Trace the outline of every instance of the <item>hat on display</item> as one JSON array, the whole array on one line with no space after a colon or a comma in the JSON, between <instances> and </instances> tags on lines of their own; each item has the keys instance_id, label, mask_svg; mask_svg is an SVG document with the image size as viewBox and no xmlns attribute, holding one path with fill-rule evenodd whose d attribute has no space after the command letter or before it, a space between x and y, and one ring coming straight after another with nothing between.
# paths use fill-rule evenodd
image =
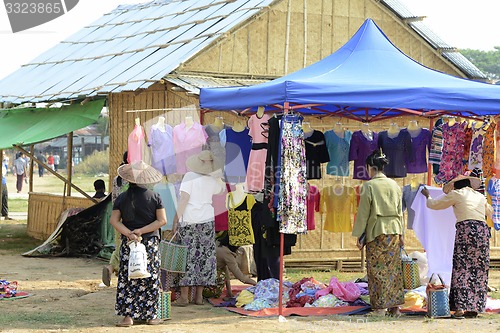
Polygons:
<instances>
[{"instance_id":1,"label":"hat on display","mask_svg":"<svg viewBox=\"0 0 500 333\"><path fill-rule=\"evenodd\" d=\"M214 163L214 159L212 154L209 150L205 150L197 154L189 157L186 161L186 166L190 171L201 174L207 175L213 173L215 170Z\"/></svg>"},{"instance_id":2,"label":"hat on display","mask_svg":"<svg viewBox=\"0 0 500 333\"><path fill-rule=\"evenodd\" d=\"M454 188L454 183L461 180L468 179L470 180L471 187L475 190L479 189L481 185L481 180L477 177L459 175L443 186L443 192L447 194L453 190Z\"/></svg>"},{"instance_id":3,"label":"hat on display","mask_svg":"<svg viewBox=\"0 0 500 333\"><path fill-rule=\"evenodd\" d=\"M163 177L161 173L151 166L141 161L136 161L129 164L125 164L119 167L117 171L119 176L124 179L131 183L140 185L151 184L157 183L161 181Z\"/></svg>"}]
</instances>

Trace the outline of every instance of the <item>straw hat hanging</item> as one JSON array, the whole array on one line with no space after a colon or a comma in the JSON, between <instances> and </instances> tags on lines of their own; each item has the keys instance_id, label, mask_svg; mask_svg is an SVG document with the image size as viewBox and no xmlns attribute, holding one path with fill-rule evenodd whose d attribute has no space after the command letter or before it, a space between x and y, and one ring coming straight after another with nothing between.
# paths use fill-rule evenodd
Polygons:
<instances>
[{"instance_id":1,"label":"straw hat hanging","mask_svg":"<svg viewBox=\"0 0 500 333\"><path fill-rule=\"evenodd\" d=\"M157 183L161 181L163 177L161 173L151 166L145 163L141 160L120 166L117 171L119 176L131 183L140 185L151 184Z\"/></svg>"}]
</instances>

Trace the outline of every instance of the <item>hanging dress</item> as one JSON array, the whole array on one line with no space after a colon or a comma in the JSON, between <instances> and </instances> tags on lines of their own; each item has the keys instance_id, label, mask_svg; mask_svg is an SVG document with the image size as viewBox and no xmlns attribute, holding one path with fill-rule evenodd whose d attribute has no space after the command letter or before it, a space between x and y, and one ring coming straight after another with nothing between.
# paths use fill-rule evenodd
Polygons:
<instances>
[{"instance_id":1,"label":"hanging dress","mask_svg":"<svg viewBox=\"0 0 500 333\"><path fill-rule=\"evenodd\" d=\"M268 128L268 121L270 118L269 114L263 114L261 118L260 118L255 114L248 119L249 134L252 139L252 148L250 152L247 169L246 182L246 190L249 192L261 192L264 188L265 169L266 163L268 138L267 139Z\"/></svg>"},{"instance_id":2,"label":"hanging dress","mask_svg":"<svg viewBox=\"0 0 500 333\"><path fill-rule=\"evenodd\" d=\"M307 233L307 209L306 204L308 191L306 173L306 163L304 137L302 126L302 117L295 115L285 115L282 119L282 129L281 170L279 200L278 204L277 219L280 223L279 232L287 234Z\"/></svg>"},{"instance_id":3,"label":"hanging dress","mask_svg":"<svg viewBox=\"0 0 500 333\"><path fill-rule=\"evenodd\" d=\"M127 159L128 163L135 162L143 160L143 152L146 146L145 139L145 135L144 130L142 126L135 124L133 131L129 134L128 141L128 150Z\"/></svg>"},{"instance_id":4,"label":"hanging dress","mask_svg":"<svg viewBox=\"0 0 500 333\"><path fill-rule=\"evenodd\" d=\"M443 124L443 143L442 156L439 168L439 173L434 178L436 184L444 184L461 174L463 167L463 162L462 155L464 150L465 134L465 128L466 124L458 122L449 127L448 123Z\"/></svg>"},{"instance_id":5,"label":"hanging dress","mask_svg":"<svg viewBox=\"0 0 500 333\"><path fill-rule=\"evenodd\" d=\"M226 143L225 147L226 151L226 158L224 170L225 172L226 180L231 183L240 183L245 181L247 171L247 167L252 144L249 135L249 129L247 128L240 132L235 131L231 128L226 130Z\"/></svg>"},{"instance_id":6,"label":"hanging dress","mask_svg":"<svg viewBox=\"0 0 500 333\"><path fill-rule=\"evenodd\" d=\"M173 139L173 128L166 123L164 129L154 125L151 127L150 134L148 138L148 143L151 148L152 158L152 165L156 170L160 171L163 175L174 174L176 171L175 157Z\"/></svg>"},{"instance_id":7,"label":"hanging dress","mask_svg":"<svg viewBox=\"0 0 500 333\"><path fill-rule=\"evenodd\" d=\"M500 179L495 178L497 177L493 177L489 180L488 184L488 188L487 191L491 198L491 203L493 210L492 220L493 220L495 230L500 230Z\"/></svg>"}]
</instances>

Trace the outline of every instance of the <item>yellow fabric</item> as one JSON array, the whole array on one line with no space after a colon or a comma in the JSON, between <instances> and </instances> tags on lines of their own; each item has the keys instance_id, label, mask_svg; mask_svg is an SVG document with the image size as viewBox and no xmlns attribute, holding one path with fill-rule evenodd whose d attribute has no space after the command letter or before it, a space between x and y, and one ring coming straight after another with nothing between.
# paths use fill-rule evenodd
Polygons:
<instances>
[{"instance_id":1,"label":"yellow fabric","mask_svg":"<svg viewBox=\"0 0 500 333\"><path fill-rule=\"evenodd\" d=\"M487 202L485 196L469 187L456 190L453 190L447 194L436 199L428 198L426 204L428 208L439 210L440 209L445 209L452 206L457 222L467 220L485 221L485 216L491 216L492 212L492 207Z\"/></svg>"},{"instance_id":2,"label":"yellow fabric","mask_svg":"<svg viewBox=\"0 0 500 333\"><path fill-rule=\"evenodd\" d=\"M326 213L324 229L331 232L352 232L352 221L351 217L357 208L355 192L352 187L341 185L335 185L324 188L320 193L320 213Z\"/></svg>"},{"instance_id":3,"label":"yellow fabric","mask_svg":"<svg viewBox=\"0 0 500 333\"><path fill-rule=\"evenodd\" d=\"M410 308L408 307L417 308L422 308L424 305L425 301L424 297L414 292L407 292L404 297L404 303L401 308Z\"/></svg>"},{"instance_id":4,"label":"yellow fabric","mask_svg":"<svg viewBox=\"0 0 500 333\"><path fill-rule=\"evenodd\" d=\"M255 198L251 195L246 195L240 203L234 203L232 200L232 193L228 193L228 208L228 224L229 244L233 246L241 246L253 244L255 243L255 239L252 226L251 213L251 209L255 203ZM247 210L235 210L246 201Z\"/></svg>"},{"instance_id":5,"label":"yellow fabric","mask_svg":"<svg viewBox=\"0 0 500 333\"><path fill-rule=\"evenodd\" d=\"M242 290L236 299L236 307L242 307L250 303L254 300L254 294L246 290Z\"/></svg>"},{"instance_id":6,"label":"yellow fabric","mask_svg":"<svg viewBox=\"0 0 500 333\"><path fill-rule=\"evenodd\" d=\"M360 195L360 201L352 234L355 237L359 237L366 231L366 243L371 242L379 235L397 234L401 235L403 231L402 196L401 187L392 179L387 178L384 174L379 173L370 180L364 183Z\"/></svg>"}]
</instances>

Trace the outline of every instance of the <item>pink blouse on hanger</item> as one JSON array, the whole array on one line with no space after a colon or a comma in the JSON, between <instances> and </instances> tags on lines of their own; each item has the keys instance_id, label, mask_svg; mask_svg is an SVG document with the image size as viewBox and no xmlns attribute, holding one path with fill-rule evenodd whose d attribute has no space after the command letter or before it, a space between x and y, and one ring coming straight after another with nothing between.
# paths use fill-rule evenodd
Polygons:
<instances>
[{"instance_id":1,"label":"pink blouse on hanger","mask_svg":"<svg viewBox=\"0 0 500 333\"><path fill-rule=\"evenodd\" d=\"M173 130L173 138L175 155L178 174L184 174L188 171L186 167L186 161L188 157L199 153L202 151L202 147L206 142L208 136L205 131L202 125L198 123L194 123L190 128L186 128L185 122L175 126Z\"/></svg>"},{"instance_id":2,"label":"pink blouse on hanger","mask_svg":"<svg viewBox=\"0 0 500 333\"><path fill-rule=\"evenodd\" d=\"M140 125L135 125L134 129L130 134L128 138L128 158L127 156L128 163L130 163L138 161L143 160L143 149L146 144L144 138L145 140L145 133L143 127Z\"/></svg>"}]
</instances>

